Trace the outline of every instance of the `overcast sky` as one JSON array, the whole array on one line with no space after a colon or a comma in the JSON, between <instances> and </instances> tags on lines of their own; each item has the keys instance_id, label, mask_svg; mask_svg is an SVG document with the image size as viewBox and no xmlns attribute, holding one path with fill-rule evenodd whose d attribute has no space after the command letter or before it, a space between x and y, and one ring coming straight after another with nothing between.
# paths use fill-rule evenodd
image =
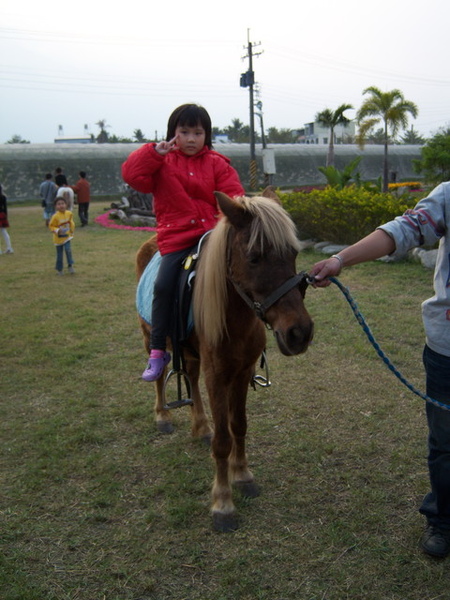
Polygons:
<instances>
[{"instance_id":1,"label":"overcast sky","mask_svg":"<svg viewBox=\"0 0 450 600\"><path fill-rule=\"evenodd\" d=\"M313 120L318 111L350 102L357 110L364 99L363 90L372 85L386 91L398 88L419 107L419 118L410 122L419 133L429 136L450 123L449 23L450 3L446 0L428 0L419 4L406 0L379 0L375 3L358 0L271 0L230 0L221 3L208 0L124 0L114 3L85 0L63 3L59 0L0 0L0 78L2 87L0 117L0 144L17 135L34 143L52 143L61 124L65 136L83 135L86 124L89 132L98 135L97 121L105 119L112 135L131 137L138 127L148 137L165 135L168 116L175 107L188 101L205 105L216 127L227 127L235 117L249 124L249 92L239 86L240 74L248 69L247 48L248 37L254 45L254 69L263 105L264 126L295 129Z\"/></svg>"}]
</instances>

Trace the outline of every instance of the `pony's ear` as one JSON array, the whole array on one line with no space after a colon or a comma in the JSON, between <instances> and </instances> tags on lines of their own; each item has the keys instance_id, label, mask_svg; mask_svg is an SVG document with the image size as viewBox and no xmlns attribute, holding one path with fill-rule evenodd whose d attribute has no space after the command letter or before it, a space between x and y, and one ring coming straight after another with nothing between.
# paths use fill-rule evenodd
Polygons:
<instances>
[{"instance_id":1,"label":"pony's ear","mask_svg":"<svg viewBox=\"0 0 450 600\"><path fill-rule=\"evenodd\" d=\"M233 226L238 229L246 226L251 219L251 216L248 212L238 200L234 200L224 193L216 191L214 193L218 203L219 207L224 215L225 215Z\"/></svg>"},{"instance_id":2,"label":"pony's ear","mask_svg":"<svg viewBox=\"0 0 450 600\"><path fill-rule=\"evenodd\" d=\"M277 202L279 204L281 204L279 196L276 194L274 186L267 186L262 193L262 197L268 198L273 200Z\"/></svg>"}]
</instances>

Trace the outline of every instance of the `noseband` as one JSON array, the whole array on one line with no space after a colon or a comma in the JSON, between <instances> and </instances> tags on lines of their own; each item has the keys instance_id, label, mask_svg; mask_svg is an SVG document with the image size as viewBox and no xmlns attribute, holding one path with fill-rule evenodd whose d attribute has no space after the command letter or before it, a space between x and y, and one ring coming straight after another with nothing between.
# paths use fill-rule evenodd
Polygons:
<instances>
[{"instance_id":1,"label":"noseband","mask_svg":"<svg viewBox=\"0 0 450 600\"><path fill-rule=\"evenodd\" d=\"M231 279L230 280L237 292L240 296L262 321L266 322L265 317L267 310L283 296L296 286L299 286L302 297L304 298L306 291L308 285L312 283L312 280L306 272L303 271L290 278L273 291L265 300L261 302L253 301L245 292L238 283Z\"/></svg>"}]
</instances>

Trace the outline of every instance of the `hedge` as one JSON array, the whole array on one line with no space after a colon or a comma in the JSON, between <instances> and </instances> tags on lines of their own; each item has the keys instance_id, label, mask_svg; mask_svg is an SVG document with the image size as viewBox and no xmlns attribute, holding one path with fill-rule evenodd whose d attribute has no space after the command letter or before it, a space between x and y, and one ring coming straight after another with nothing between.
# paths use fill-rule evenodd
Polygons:
<instances>
[{"instance_id":1,"label":"hedge","mask_svg":"<svg viewBox=\"0 0 450 600\"><path fill-rule=\"evenodd\" d=\"M322 190L314 190L307 192L280 193L279 195L283 206L291 216L296 224L300 239L312 239L331 242L339 244L351 244L368 234L380 225L402 214L408 209L413 208L418 200L417 195L405 194L398 197L390 193L378 193L359 187L347 187L341 190L329 187Z\"/></svg>"}]
</instances>

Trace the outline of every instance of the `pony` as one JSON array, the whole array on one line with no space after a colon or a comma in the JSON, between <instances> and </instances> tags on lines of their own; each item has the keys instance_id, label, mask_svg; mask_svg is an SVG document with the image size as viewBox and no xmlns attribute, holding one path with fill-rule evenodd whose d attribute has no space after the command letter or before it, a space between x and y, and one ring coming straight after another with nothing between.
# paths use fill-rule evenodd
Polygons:
<instances>
[{"instance_id":1,"label":"pony","mask_svg":"<svg viewBox=\"0 0 450 600\"><path fill-rule=\"evenodd\" d=\"M292 356L306 351L313 337L313 322L304 305L304 295L308 283L306 274L296 274L295 263L300 246L294 223L281 205L273 189L267 188L261 196L232 198L221 192L214 193L223 215L205 241L197 263L193 296L194 328L183 351L185 368L192 387L191 426L192 435L209 440L215 467L215 476L212 488L212 516L214 529L223 532L233 531L239 526L232 496L233 485L246 497L257 497L259 489L248 466L245 444L247 428L246 406L247 392L255 371L255 366L266 345L266 327L272 329L279 349L283 355ZM155 413L158 430L167 433L173 432L169 411L162 401L164 380L164 375L156 383ZM143 244L137 253L136 270L138 278L157 249L155 236ZM208 421L199 390L200 365L208 396L213 425L213 431ZM139 316L147 353L152 328Z\"/></svg>"}]
</instances>

